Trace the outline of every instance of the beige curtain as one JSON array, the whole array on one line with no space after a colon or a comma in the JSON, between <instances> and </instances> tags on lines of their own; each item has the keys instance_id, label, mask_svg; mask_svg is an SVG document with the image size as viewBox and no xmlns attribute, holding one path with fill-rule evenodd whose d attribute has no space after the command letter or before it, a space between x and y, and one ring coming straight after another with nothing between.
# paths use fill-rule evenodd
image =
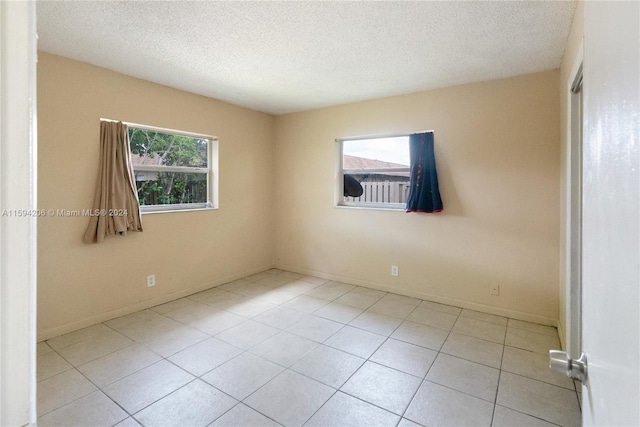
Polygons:
<instances>
[{"instance_id":1,"label":"beige curtain","mask_svg":"<svg viewBox=\"0 0 640 427\"><path fill-rule=\"evenodd\" d=\"M103 241L105 236L118 234L124 235L129 231L142 231L141 218L139 204L130 155L129 139L127 126L121 122L101 121L100 130L101 143L100 165L95 197L90 222L83 239L85 243L99 243Z\"/></svg>"}]
</instances>

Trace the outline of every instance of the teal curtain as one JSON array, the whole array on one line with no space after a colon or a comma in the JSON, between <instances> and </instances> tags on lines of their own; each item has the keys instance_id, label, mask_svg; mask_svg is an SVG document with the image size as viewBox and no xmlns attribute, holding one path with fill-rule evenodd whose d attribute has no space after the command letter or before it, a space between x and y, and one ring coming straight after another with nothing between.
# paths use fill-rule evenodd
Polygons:
<instances>
[{"instance_id":1,"label":"teal curtain","mask_svg":"<svg viewBox=\"0 0 640 427\"><path fill-rule=\"evenodd\" d=\"M434 150L434 136L433 132L424 132L410 135L409 143L410 147L410 184L408 197L406 207L406 212L422 212L427 213L442 212L443 206L439 189Z\"/></svg>"}]
</instances>

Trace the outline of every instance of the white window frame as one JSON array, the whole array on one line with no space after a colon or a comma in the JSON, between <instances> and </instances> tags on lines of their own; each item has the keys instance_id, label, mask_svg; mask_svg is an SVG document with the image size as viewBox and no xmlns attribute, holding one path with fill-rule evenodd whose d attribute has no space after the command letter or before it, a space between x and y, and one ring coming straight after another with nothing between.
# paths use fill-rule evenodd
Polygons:
<instances>
[{"instance_id":1,"label":"white window frame","mask_svg":"<svg viewBox=\"0 0 640 427\"><path fill-rule=\"evenodd\" d=\"M361 174L363 170L370 173L383 172L405 172L410 173L410 167L402 168L374 169L344 169L344 142L352 141L378 139L384 139L398 137L408 137L414 133L424 132L423 130L418 132L378 135L339 138L335 139L336 147L336 165L334 207L340 207L403 211L406 207L406 203L379 203L357 202L349 202L344 200L344 174Z\"/></svg>"},{"instance_id":2,"label":"white window frame","mask_svg":"<svg viewBox=\"0 0 640 427\"><path fill-rule=\"evenodd\" d=\"M135 128L155 132L189 137L206 140L208 141L207 153L208 167L209 168L178 166L133 165L134 174L139 171L142 172L173 172L203 174L207 174L207 202L201 203L168 204L154 205L140 205L140 210L142 214L149 213L159 213L201 210L209 210L218 208L218 142L218 138L214 136L146 125L124 122L130 128Z\"/></svg>"}]
</instances>

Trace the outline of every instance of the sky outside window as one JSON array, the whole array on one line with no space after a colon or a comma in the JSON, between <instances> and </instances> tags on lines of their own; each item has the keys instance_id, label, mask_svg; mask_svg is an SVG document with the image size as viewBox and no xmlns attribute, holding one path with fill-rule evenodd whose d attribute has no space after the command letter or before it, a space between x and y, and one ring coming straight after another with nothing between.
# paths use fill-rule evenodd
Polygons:
<instances>
[{"instance_id":1,"label":"sky outside window","mask_svg":"<svg viewBox=\"0 0 640 427\"><path fill-rule=\"evenodd\" d=\"M353 156L382 161L395 163L409 166L409 136L402 137L367 139L348 141L343 141L343 154Z\"/></svg>"}]
</instances>

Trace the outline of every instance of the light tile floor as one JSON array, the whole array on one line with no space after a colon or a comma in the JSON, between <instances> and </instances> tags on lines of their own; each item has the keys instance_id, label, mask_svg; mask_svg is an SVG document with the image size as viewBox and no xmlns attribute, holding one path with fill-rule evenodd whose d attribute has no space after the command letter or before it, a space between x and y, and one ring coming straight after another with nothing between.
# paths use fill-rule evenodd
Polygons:
<instances>
[{"instance_id":1,"label":"light tile floor","mask_svg":"<svg viewBox=\"0 0 640 427\"><path fill-rule=\"evenodd\" d=\"M40 426L279 426L487 426L550 425L579 426L581 417L578 396L574 382L548 370L548 350L560 346L556 329L544 326L274 269L184 298L48 340L38 344L38 409Z\"/></svg>"}]
</instances>

